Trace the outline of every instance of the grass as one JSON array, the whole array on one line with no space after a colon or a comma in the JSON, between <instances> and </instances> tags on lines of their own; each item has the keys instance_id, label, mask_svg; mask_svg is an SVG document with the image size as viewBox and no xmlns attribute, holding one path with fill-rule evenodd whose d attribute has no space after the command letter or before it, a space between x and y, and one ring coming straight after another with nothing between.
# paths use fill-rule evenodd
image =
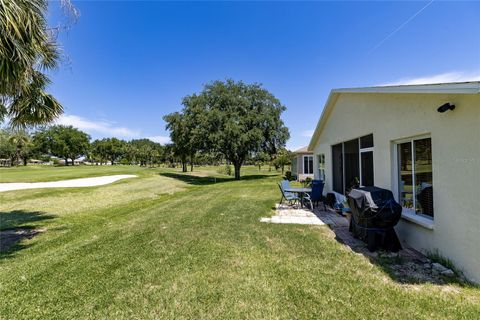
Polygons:
<instances>
[{"instance_id":1,"label":"grass","mask_svg":"<svg viewBox=\"0 0 480 320\"><path fill-rule=\"evenodd\" d=\"M1 228L21 227L42 228L48 230L32 239L24 241L2 256L0 264L0 319L74 318L79 319L113 318L118 319L212 319L313 319L474 319L480 312L480 290L475 287L452 284L441 286L431 284L403 285L391 278L381 267L370 263L368 259L350 251L333 239L332 232L325 226L280 225L259 223L259 217L270 215L272 206L279 197L276 183L281 176L251 168L244 169L245 179L239 182L217 173L216 168L201 168L192 174L184 174L171 169L154 169L120 167L111 169L99 168L102 176L108 170L114 170L115 174L136 172L140 178L129 179L105 186L92 188L29 190L0 193ZM56 167L37 171L27 168L24 178L20 171L13 173L22 179L38 181L33 171L44 177L55 174ZM92 176L94 172L80 167L71 170L70 177Z\"/></svg>"}]
</instances>

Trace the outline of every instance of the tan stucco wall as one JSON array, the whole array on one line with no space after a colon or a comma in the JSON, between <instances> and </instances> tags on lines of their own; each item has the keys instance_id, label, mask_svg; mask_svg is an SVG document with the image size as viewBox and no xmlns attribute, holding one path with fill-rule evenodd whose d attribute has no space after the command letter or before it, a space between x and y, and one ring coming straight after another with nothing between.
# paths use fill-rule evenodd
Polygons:
<instances>
[{"instance_id":1,"label":"tan stucco wall","mask_svg":"<svg viewBox=\"0 0 480 320\"><path fill-rule=\"evenodd\" d=\"M400 237L413 247L423 251L438 250L440 254L452 260L473 281L480 282L480 95L440 94L389 94L343 93L339 97L317 142L314 146L314 154L324 153L326 158L326 191L332 190L332 170L331 145L372 133L374 137L374 179L377 186L390 189L397 195L397 173L394 161L394 140L427 134L431 135L432 149L434 196L434 230L429 230L414 223L402 220L397 228ZM457 109L441 114L436 111L437 107L447 102L455 104Z\"/></svg>"}]
</instances>

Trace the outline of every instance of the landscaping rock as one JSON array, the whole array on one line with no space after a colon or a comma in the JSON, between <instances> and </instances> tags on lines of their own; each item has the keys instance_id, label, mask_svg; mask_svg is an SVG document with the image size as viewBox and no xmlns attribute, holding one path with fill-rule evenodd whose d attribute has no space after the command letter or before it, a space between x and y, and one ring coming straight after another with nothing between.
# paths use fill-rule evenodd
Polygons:
<instances>
[{"instance_id":1,"label":"landscaping rock","mask_svg":"<svg viewBox=\"0 0 480 320\"><path fill-rule=\"evenodd\" d=\"M440 273L444 276L451 277L453 277L455 275L454 271L450 269L448 269Z\"/></svg>"},{"instance_id":2,"label":"landscaping rock","mask_svg":"<svg viewBox=\"0 0 480 320\"><path fill-rule=\"evenodd\" d=\"M433 263L432 266L433 269L440 273L442 273L448 270L450 270L439 263Z\"/></svg>"},{"instance_id":3,"label":"landscaping rock","mask_svg":"<svg viewBox=\"0 0 480 320\"><path fill-rule=\"evenodd\" d=\"M380 257L385 258L397 258L399 255L399 253L391 252L382 252L380 256Z\"/></svg>"}]
</instances>

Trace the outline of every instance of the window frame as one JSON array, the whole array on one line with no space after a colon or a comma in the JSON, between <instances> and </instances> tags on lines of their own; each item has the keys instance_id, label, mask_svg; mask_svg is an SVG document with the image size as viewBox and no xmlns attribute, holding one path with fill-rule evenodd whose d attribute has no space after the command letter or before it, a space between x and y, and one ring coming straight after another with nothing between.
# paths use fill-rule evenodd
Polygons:
<instances>
[{"instance_id":1,"label":"window frame","mask_svg":"<svg viewBox=\"0 0 480 320\"><path fill-rule=\"evenodd\" d=\"M304 155L302 156L303 166L303 174L314 174L314 156L312 155ZM311 169L312 172L305 172L305 158L307 158L310 157L311 159L311 168L310 165L310 161L307 161L307 162L309 169Z\"/></svg>"},{"instance_id":2,"label":"window frame","mask_svg":"<svg viewBox=\"0 0 480 320\"><path fill-rule=\"evenodd\" d=\"M360 185L363 186L362 167L362 163L361 158L363 152L372 152L373 158L375 153L375 141L373 133L368 133L370 134L365 134L352 139L347 140L336 143L330 146L330 151L332 154L332 160L333 158L333 147L340 145L342 146L342 172L343 194L345 194L347 186L345 179L345 143L350 142L354 140L358 140L359 166L359 177ZM373 146L364 148L361 147L361 138L372 135L372 140ZM375 184L375 164L372 172L373 176L372 179ZM333 159L332 162L332 179L335 180L334 178Z\"/></svg>"},{"instance_id":3,"label":"window frame","mask_svg":"<svg viewBox=\"0 0 480 320\"><path fill-rule=\"evenodd\" d=\"M400 166L398 148L400 144L406 143L410 143L410 146L412 155L412 185L414 188L416 184L415 169L415 158L414 141L426 139L430 139L432 144L432 139L431 134L424 134L420 135L399 139L393 141L393 164L395 169L394 171L394 188L391 189L395 190L394 197L396 198L397 202L401 204L400 189L399 187L400 183ZM413 195L413 209L404 207L402 206L404 213L410 217L421 217L429 220L433 222L435 220L434 217L420 213L417 213L415 209L417 200L415 195ZM432 145L432 181L433 179L433 143ZM433 180L432 185L433 187Z\"/></svg>"},{"instance_id":4,"label":"window frame","mask_svg":"<svg viewBox=\"0 0 480 320\"><path fill-rule=\"evenodd\" d=\"M318 168L319 180L322 180L324 183L326 179L326 160L324 152L319 154L317 154L318 164Z\"/></svg>"}]
</instances>

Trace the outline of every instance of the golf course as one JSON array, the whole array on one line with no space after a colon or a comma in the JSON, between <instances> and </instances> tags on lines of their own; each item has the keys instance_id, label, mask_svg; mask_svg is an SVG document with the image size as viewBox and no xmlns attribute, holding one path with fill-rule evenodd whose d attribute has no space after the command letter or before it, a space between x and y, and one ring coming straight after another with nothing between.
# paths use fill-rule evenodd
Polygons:
<instances>
[{"instance_id":1,"label":"golf course","mask_svg":"<svg viewBox=\"0 0 480 320\"><path fill-rule=\"evenodd\" d=\"M37 189L0 192L0 230L34 230L2 250L0 264L0 319L80 318L89 319L209 319L213 318L230 319L372 319L376 318L401 319L409 318L422 319L475 319L480 312L480 295L477 287L456 283L441 285L425 283L400 283L379 264L373 264L364 256L353 252L336 240L328 226L279 225L258 222L261 217L269 216L280 195L276 184L281 178L280 173L252 166L243 168L244 175L240 181L219 173L217 167L200 167L183 174L179 169L130 166L92 166L62 167L29 166L0 170L0 182L33 182L74 179L97 176L131 174L137 176L98 187Z\"/></svg>"}]
</instances>

